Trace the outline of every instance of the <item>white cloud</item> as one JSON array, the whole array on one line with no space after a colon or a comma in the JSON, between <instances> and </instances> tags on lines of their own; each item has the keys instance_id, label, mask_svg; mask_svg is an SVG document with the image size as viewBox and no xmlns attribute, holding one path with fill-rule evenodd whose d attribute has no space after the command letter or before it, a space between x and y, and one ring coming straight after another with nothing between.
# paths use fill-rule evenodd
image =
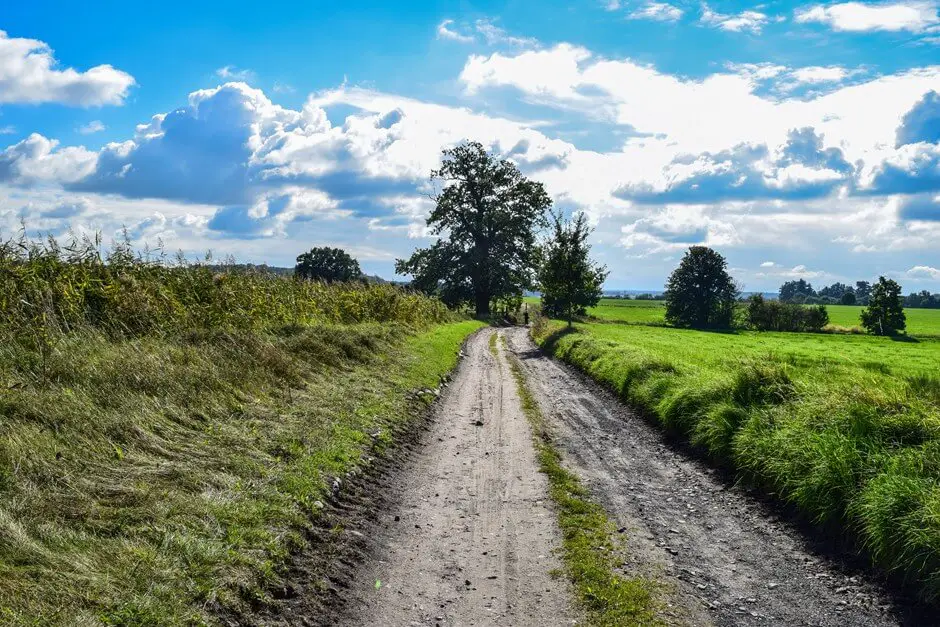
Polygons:
<instances>
[{"instance_id":1,"label":"white cloud","mask_svg":"<svg viewBox=\"0 0 940 627\"><path fill-rule=\"evenodd\" d=\"M768 16L760 11L747 10L737 14L722 14L712 10L706 3L702 3L702 9L701 22L708 25L714 26L722 30L736 32L748 31L755 34L760 33L763 27L768 21Z\"/></svg>"},{"instance_id":2,"label":"white cloud","mask_svg":"<svg viewBox=\"0 0 940 627\"><path fill-rule=\"evenodd\" d=\"M531 46L535 46L539 43L536 39L528 37L521 37L508 34L506 30L497 26L490 19L481 19L476 21L475 26L477 32L481 34L487 44L492 45L506 44L520 47Z\"/></svg>"},{"instance_id":3,"label":"white cloud","mask_svg":"<svg viewBox=\"0 0 940 627\"><path fill-rule=\"evenodd\" d=\"M0 127L0 135L7 135L16 133L16 128L12 125L8 125Z\"/></svg>"},{"instance_id":4,"label":"white cloud","mask_svg":"<svg viewBox=\"0 0 940 627\"><path fill-rule=\"evenodd\" d=\"M680 19L683 14L683 10L671 4L660 2L650 1L640 8L636 10L628 16L632 19L648 19L656 21L676 21Z\"/></svg>"},{"instance_id":5,"label":"white cloud","mask_svg":"<svg viewBox=\"0 0 940 627\"><path fill-rule=\"evenodd\" d=\"M92 134L106 130L106 126L99 120L94 120L82 126L77 129L78 132L83 135Z\"/></svg>"},{"instance_id":6,"label":"white cloud","mask_svg":"<svg viewBox=\"0 0 940 627\"><path fill-rule=\"evenodd\" d=\"M907 1L903 2L876 4L865 4L858 2L846 2L826 6L817 5L797 10L794 16L798 23L816 22L828 25L834 30L858 32L871 31L899 31L924 32L928 27L938 24L937 7L934 2Z\"/></svg>"},{"instance_id":7,"label":"white cloud","mask_svg":"<svg viewBox=\"0 0 940 627\"><path fill-rule=\"evenodd\" d=\"M465 35L454 30L450 27L454 24L454 19L445 19L437 26L437 38L440 39L455 41L462 43L470 43L474 41L474 37L470 35Z\"/></svg>"},{"instance_id":8,"label":"white cloud","mask_svg":"<svg viewBox=\"0 0 940 627\"><path fill-rule=\"evenodd\" d=\"M240 69L231 65L227 65L219 68L215 71L216 76L225 81L241 81L243 82L254 81L255 75L253 71L249 69Z\"/></svg>"},{"instance_id":9,"label":"white cloud","mask_svg":"<svg viewBox=\"0 0 940 627\"><path fill-rule=\"evenodd\" d=\"M906 271L906 276L913 279L925 279L940 280L940 269L924 265L919 265L911 268Z\"/></svg>"},{"instance_id":10,"label":"white cloud","mask_svg":"<svg viewBox=\"0 0 940 627\"><path fill-rule=\"evenodd\" d=\"M41 41L23 38L12 38L0 29L0 103L24 103L35 104L52 102L82 107L122 104L129 90L136 83L132 76L109 65L99 65L82 72L71 68L57 69L57 62L49 45Z\"/></svg>"},{"instance_id":11,"label":"white cloud","mask_svg":"<svg viewBox=\"0 0 940 627\"><path fill-rule=\"evenodd\" d=\"M7 148L0 153L0 182L8 182L23 185L37 183L49 183L58 184L74 182L84 178L94 171L96 154L81 147L58 148L58 142L34 133L27 138Z\"/></svg>"},{"instance_id":12,"label":"white cloud","mask_svg":"<svg viewBox=\"0 0 940 627\"><path fill-rule=\"evenodd\" d=\"M845 78L848 74L844 68L837 66L810 66L794 70L791 75L798 81L802 83L814 83L835 82L840 81Z\"/></svg>"},{"instance_id":13,"label":"white cloud","mask_svg":"<svg viewBox=\"0 0 940 627\"><path fill-rule=\"evenodd\" d=\"M776 267L776 263L772 261L765 261L760 264L760 267L765 268L769 268Z\"/></svg>"}]
</instances>

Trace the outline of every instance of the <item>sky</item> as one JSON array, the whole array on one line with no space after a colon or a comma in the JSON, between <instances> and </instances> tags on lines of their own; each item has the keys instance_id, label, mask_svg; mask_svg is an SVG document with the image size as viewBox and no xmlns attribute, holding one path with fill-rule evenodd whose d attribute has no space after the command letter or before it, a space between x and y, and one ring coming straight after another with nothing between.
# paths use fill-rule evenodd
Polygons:
<instances>
[{"instance_id":1,"label":"sky","mask_svg":"<svg viewBox=\"0 0 940 627\"><path fill-rule=\"evenodd\" d=\"M606 289L660 289L688 246L702 244L720 251L744 291L774 290L784 281L803 277L817 286L889 276L909 291L940 291L940 21L937 1L839 2L709 2L638 0L427 2L198 2L179 10L147 3L33 0L0 7L0 237L13 237L24 225L30 235L101 234L106 242L126 232L138 248L164 246L169 252L287 266L311 246L339 246L356 256L366 272L394 278L394 261L434 242L425 224L436 188L428 179L446 147L474 139L545 185L557 209L591 218L593 255L610 269Z\"/></svg>"}]
</instances>

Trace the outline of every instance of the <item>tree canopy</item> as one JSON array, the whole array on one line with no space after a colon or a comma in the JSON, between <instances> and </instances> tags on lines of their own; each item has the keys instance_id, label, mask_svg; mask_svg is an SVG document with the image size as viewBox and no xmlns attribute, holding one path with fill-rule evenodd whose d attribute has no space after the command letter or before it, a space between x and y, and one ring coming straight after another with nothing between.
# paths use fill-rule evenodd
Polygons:
<instances>
[{"instance_id":1,"label":"tree canopy","mask_svg":"<svg viewBox=\"0 0 940 627\"><path fill-rule=\"evenodd\" d=\"M606 267L593 264L590 258L590 246L586 241L591 232L585 213L580 213L572 220L566 221L560 213L552 215L553 236L543 245L543 261L538 273L538 284L542 293L541 300L542 308L549 316L566 318L570 327L574 315L586 314L586 308L597 304L602 294L602 285L608 274Z\"/></svg>"},{"instance_id":2,"label":"tree canopy","mask_svg":"<svg viewBox=\"0 0 940 627\"><path fill-rule=\"evenodd\" d=\"M295 268L295 276L302 279L323 281L329 283L361 280L363 276L358 262L342 249L326 247L316 247L298 256Z\"/></svg>"},{"instance_id":3,"label":"tree canopy","mask_svg":"<svg viewBox=\"0 0 940 627\"><path fill-rule=\"evenodd\" d=\"M552 203L542 184L525 178L511 161L498 159L477 142L467 142L443 151L442 167L431 174L432 182L443 182L443 189L435 198L436 205L427 221L434 234L442 237L432 247L417 250L408 260L396 260L396 272L413 276L413 286L426 292L436 294L450 306L473 304L477 315L489 315L491 302L502 299L521 297L522 291L533 288L538 256L537 233L546 223L545 215Z\"/></svg>"},{"instance_id":4,"label":"tree canopy","mask_svg":"<svg viewBox=\"0 0 940 627\"><path fill-rule=\"evenodd\" d=\"M665 290L666 321L677 326L700 328L728 328L732 325L735 302L738 295L738 290L732 278L727 271L727 263L723 256L708 247L700 246L692 246L683 257L678 268L670 276Z\"/></svg>"},{"instance_id":5,"label":"tree canopy","mask_svg":"<svg viewBox=\"0 0 940 627\"><path fill-rule=\"evenodd\" d=\"M861 324L871 333L877 335L894 335L906 328L906 317L903 311L901 292L901 286L895 281L881 276L872 288L867 307L861 314Z\"/></svg>"}]
</instances>

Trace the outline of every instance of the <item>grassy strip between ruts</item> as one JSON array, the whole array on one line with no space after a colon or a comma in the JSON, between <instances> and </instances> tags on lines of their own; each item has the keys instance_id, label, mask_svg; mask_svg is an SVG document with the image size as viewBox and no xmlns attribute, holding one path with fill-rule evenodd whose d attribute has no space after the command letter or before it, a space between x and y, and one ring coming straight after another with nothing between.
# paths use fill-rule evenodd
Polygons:
<instances>
[{"instance_id":1,"label":"grassy strip between ruts","mask_svg":"<svg viewBox=\"0 0 940 627\"><path fill-rule=\"evenodd\" d=\"M531 425L540 469L548 477L550 494L557 508L559 525L562 532L562 556L567 574L574 586L579 600L587 612L590 623L596 625L656 625L662 623L657 619L656 582L646 578L629 578L617 573L619 546L612 540L615 529L603 508L592 500L576 475L564 468L560 454L553 444L551 434L537 403L527 385L522 368L515 357L510 354L509 359L524 412Z\"/></svg>"},{"instance_id":2,"label":"grassy strip between ruts","mask_svg":"<svg viewBox=\"0 0 940 627\"><path fill-rule=\"evenodd\" d=\"M683 436L717 463L733 469L774 496L794 506L804 516L843 535L856 538L872 560L915 585L930 602L940 599L940 380L931 342L894 342L885 338L827 336L827 351L817 351L810 340L824 336L764 333L721 334L668 328L596 324L577 325L575 332L566 332L559 323L541 325L534 335L544 350L577 367L659 422L665 429Z\"/></svg>"},{"instance_id":3,"label":"grassy strip between ruts","mask_svg":"<svg viewBox=\"0 0 940 627\"><path fill-rule=\"evenodd\" d=\"M282 578L291 552L301 549L319 508L337 479L368 464L368 456L388 445L397 429L408 423L431 395L412 395L415 390L437 387L441 376L454 367L461 342L482 324L468 321L415 327L395 322L345 325L290 326L268 332L221 330L195 332L177 337L153 337L116 341L92 329L67 334L46 360L41 383L31 378L33 351L8 343L0 352L0 623L18 625L161 625L217 623L217 612L240 612L259 603Z\"/></svg>"}]
</instances>

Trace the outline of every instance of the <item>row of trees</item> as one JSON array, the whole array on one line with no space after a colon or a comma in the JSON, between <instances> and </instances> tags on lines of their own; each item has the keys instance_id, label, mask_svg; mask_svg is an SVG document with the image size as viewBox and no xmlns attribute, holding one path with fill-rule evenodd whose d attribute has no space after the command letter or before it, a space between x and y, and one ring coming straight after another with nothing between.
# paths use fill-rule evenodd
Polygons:
<instances>
[{"instance_id":1,"label":"row of trees","mask_svg":"<svg viewBox=\"0 0 940 627\"><path fill-rule=\"evenodd\" d=\"M779 292L779 300L783 302L814 305L819 304L868 305L872 295L873 285L867 281L856 281L854 287L840 282L815 290L812 284L802 279L788 281L781 285ZM925 290L917 293L912 293L902 299L904 307L919 308L940 308L940 294L933 294Z\"/></svg>"},{"instance_id":2,"label":"row of trees","mask_svg":"<svg viewBox=\"0 0 940 627\"><path fill-rule=\"evenodd\" d=\"M734 322L735 305L740 292L727 270L727 262L718 252L703 246L692 246L684 256L679 266L670 276L665 294L666 321L676 326L699 328L730 328ZM825 305L805 306L792 298L792 288L801 289L812 287L802 279L783 285L779 301L767 301L760 294L750 297L747 309L747 324L755 329L785 331L819 331L829 323L829 317ZM862 313L860 320L863 327L871 333L879 335L892 335L904 330L906 324L900 285L895 281L881 276L874 285L865 284L867 307Z\"/></svg>"}]
</instances>

